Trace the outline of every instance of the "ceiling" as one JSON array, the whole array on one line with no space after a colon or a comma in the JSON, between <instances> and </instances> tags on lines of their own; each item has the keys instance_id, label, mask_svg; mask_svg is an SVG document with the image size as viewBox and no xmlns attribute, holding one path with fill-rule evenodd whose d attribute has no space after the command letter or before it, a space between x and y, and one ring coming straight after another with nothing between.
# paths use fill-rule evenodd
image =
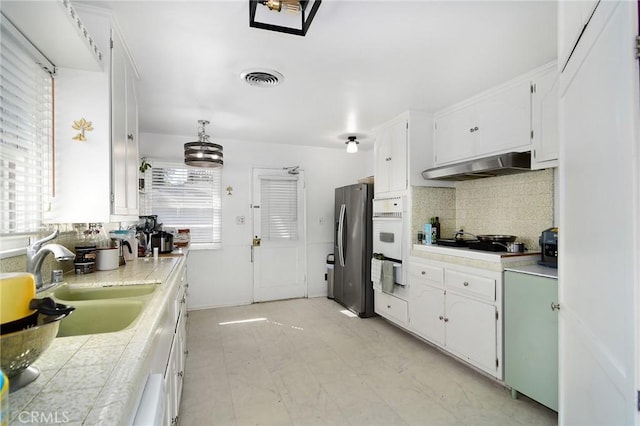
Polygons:
<instances>
[{"instance_id":1,"label":"ceiling","mask_svg":"<svg viewBox=\"0 0 640 426\"><path fill-rule=\"evenodd\" d=\"M138 90L140 132L197 136L197 119L211 120L208 132L212 138L344 148L345 135L353 132L362 136L362 148L370 148L374 139L373 128L409 109L432 112L553 60L556 56L556 1L424 1L324 0L306 36L291 35L249 27L249 0L203 1L74 1L112 9L140 74ZM284 75L284 82L277 87L259 88L250 86L240 78L241 72L251 68L273 69Z\"/></svg>"}]
</instances>

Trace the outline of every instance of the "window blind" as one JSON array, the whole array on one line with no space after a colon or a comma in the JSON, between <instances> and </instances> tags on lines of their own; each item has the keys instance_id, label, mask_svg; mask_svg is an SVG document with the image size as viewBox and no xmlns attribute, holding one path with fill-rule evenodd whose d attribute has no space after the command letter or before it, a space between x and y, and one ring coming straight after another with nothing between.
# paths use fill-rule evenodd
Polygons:
<instances>
[{"instance_id":1,"label":"window blind","mask_svg":"<svg viewBox=\"0 0 640 426\"><path fill-rule=\"evenodd\" d=\"M191 244L206 244L214 248L221 248L221 169L199 169L188 167L180 163L172 163L150 160L151 168L147 173L147 182L146 209L158 217L158 222L167 227L180 229L185 228L190 228ZM152 175L149 186L148 174Z\"/></svg>"},{"instance_id":2,"label":"window blind","mask_svg":"<svg viewBox=\"0 0 640 426\"><path fill-rule=\"evenodd\" d=\"M264 176L260 177L261 215L261 238L268 240L298 240L297 189L297 178L293 177L289 178Z\"/></svg>"},{"instance_id":3,"label":"window blind","mask_svg":"<svg viewBox=\"0 0 640 426\"><path fill-rule=\"evenodd\" d=\"M53 104L52 76L43 67L53 68L2 15L1 20L0 63L0 215L0 234L13 234L39 231L42 227L43 212L48 205L51 196Z\"/></svg>"}]
</instances>

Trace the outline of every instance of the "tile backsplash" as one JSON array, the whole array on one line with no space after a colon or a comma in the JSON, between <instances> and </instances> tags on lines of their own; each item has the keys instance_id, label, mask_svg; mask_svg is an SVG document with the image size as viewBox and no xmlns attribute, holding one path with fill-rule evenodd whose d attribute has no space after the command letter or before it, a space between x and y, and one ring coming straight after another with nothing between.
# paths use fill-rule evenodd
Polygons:
<instances>
[{"instance_id":1,"label":"tile backsplash","mask_svg":"<svg viewBox=\"0 0 640 426\"><path fill-rule=\"evenodd\" d=\"M517 241L525 242L525 247L530 250L539 250L538 237L543 230L553 226L554 190L553 168L532 172L459 182L455 183L455 188L412 188L413 204L413 236L431 216L440 216L442 237L450 237L460 228L475 234L501 234L518 236Z\"/></svg>"}]
</instances>

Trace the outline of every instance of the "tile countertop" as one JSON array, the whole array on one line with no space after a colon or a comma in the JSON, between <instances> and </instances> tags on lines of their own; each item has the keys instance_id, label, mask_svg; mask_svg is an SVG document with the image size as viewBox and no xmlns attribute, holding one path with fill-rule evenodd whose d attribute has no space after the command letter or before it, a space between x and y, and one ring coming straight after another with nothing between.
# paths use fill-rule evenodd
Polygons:
<instances>
[{"instance_id":1,"label":"tile countertop","mask_svg":"<svg viewBox=\"0 0 640 426\"><path fill-rule=\"evenodd\" d=\"M474 267L496 271L500 272L509 267L529 265L535 264L540 257L540 252L534 252L528 251L523 253L492 252L459 247L450 247L434 245L427 245L413 244L411 255L417 257Z\"/></svg>"},{"instance_id":2,"label":"tile countertop","mask_svg":"<svg viewBox=\"0 0 640 426\"><path fill-rule=\"evenodd\" d=\"M37 422L83 425L107 424L111 425L131 423L148 374L147 356L151 353L155 333L165 310L180 281L168 279L181 263L186 261L187 249L182 256L161 256L157 258L139 258L116 270L102 271L84 275L65 274L64 281L73 287L92 287L110 285L129 285L159 283L173 283L158 287L141 314L131 327L118 332L55 338L51 345L33 364L40 369L41 374L34 382L9 395L10 425L17 425L32 422L35 414Z\"/></svg>"}]
</instances>

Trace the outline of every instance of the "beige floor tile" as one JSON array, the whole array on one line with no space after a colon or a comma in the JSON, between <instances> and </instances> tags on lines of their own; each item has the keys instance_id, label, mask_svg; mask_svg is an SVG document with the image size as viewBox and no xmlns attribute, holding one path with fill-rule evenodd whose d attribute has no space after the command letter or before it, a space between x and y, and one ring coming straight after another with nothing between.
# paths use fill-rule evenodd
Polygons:
<instances>
[{"instance_id":1,"label":"beige floor tile","mask_svg":"<svg viewBox=\"0 0 640 426\"><path fill-rule=\"evenodd\" d=\"M504 386L378 317L364 319L348 317L339 312L344 309L338 304L325 298L291 300L189 312L188 355L179 423L184 426L217 425L269 425L395 426L406 425L426 426L435 425L557 425L557 413L525 397L514 401ZM265 318L255 322L226 324L221 323L258 318Z\"/></svg>"}]
</instances>

